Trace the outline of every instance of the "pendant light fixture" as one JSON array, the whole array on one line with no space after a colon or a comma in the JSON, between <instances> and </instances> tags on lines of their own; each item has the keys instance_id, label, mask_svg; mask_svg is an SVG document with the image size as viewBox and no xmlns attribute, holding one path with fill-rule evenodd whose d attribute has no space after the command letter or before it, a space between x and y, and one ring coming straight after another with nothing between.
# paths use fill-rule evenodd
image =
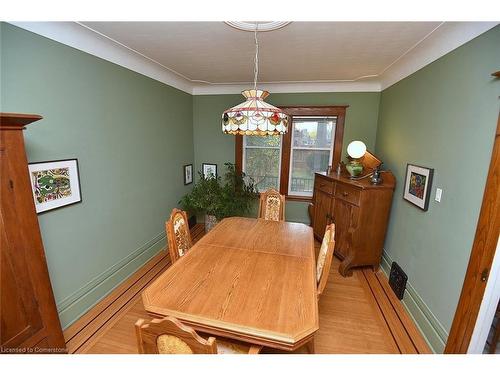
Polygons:
<instances>
[{"instance_id":1,"label":"pendant light fixture","mask_svg":"<svg viewBox=\"0 0 500 375\"><path fill-rule=\"evenodd\" d=\"M256 23L254 30L255 49L254 80L254 84L253 89L249 89L242 92L242 95L246 98L245 102L235 106L223 112L222 117L222 130L224 134L239 135L254 135L261 136L286 134L288 127L288 116L280 109L263 101L269 96L269 92L257 89L258 67L258 55L259 49L257 36L258 30L258 23Z\"/></svg>"}]
</instances>

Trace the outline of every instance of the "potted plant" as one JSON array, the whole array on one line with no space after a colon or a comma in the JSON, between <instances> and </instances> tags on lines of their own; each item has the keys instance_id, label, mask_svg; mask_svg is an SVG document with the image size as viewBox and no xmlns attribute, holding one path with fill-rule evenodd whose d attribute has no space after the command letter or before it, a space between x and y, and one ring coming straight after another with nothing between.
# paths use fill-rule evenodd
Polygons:
<instances>
[{"instance_id":1,"label":"potted plant","mask_svg":"<svg viewBox=\"0 0 500 375\"><path fill-rule=\"evenodd\" d=\"M205 214L205 229L208 233L222 218L241 215L249 212L254 202L258 195L253 179L242 172L237 171L234 164L230 163L225 163L226 170L224 178L211 176L206 178L199 171L199 178L191 192L186 195L181 199L180 203L183 209L198 214L200 213Z\"/></svg>"}]
</instances>

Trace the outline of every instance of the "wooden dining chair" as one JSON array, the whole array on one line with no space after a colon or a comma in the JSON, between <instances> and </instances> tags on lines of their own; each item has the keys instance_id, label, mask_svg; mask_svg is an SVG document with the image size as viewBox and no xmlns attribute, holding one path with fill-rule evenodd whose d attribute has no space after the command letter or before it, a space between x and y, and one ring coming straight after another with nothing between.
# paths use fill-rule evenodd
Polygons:
<instances>
[{"instance_id":1,"label":"wooden dining chair","mask_svg":"<svg viewBox=\"0 0 500 375\"><path fill-rule=\"evenodd\" d=\"M285 196L280 194L277 190L271 188L264 192L260 194L259 208L259 212L258 217L262 219L274 221L284 221L285 215Z\"/></svg>"},{"instance_id":2,"label":"wooden dining chair","mask_svg":"<svg viewBox=\"0 0 500 375\"><path fill-rule=\"evenodd\" d=\"M137 342L138 346L138 350L140 354L258 354L262 348L261 346L253 346L237 342L227 341L213 337L206 339L202 337L190 327L182 323L174 317L166 317L162 319L154 319L149 322L145 322L144 319L139 319L135 324Z\"/></svg>"},{"instance_id":3,"label":"wooden dining chair","mask_svg":"<svg viewBox=\"0 0 500 375\"><path fill-rule=\"evenodd\" d=\"M319 251L317 263L317 287L318 299L325 289L329 274L333 257L335 242L334 238L335 234L335 224L331 224L327 225L321 246Z\"/></svg>"},{"instance_id":4,"label":"wooden dining chair","mask_svg":"<svg viewBox=\"0 0 500 375\"><path fill-rule=\"evenodd\" d=\"M170 219L166 223L166 231L168 242L169 252L172 264L185 254L192 246L192 242L186 212L175 208L171 211Z\"/></svg>"}]
</instances>

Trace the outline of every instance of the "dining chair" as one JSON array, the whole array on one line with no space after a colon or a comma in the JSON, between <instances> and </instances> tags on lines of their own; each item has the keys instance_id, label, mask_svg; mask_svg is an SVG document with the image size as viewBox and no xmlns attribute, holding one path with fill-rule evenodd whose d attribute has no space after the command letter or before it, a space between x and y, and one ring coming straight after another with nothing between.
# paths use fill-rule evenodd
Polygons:
<instances>
[{"instance_id":1,"label":"dining chair","mask_svg":"<svg viewBox=\"0 0 500 375\"><path fill-rule=\"evenodd\" d=\"M185 254L192 246L192 242L186 212L178 209L174 208L171 213L169 220L166 223L166 231L168 242L169 252L172 264Z\"/></svg>"},{"instance_id":2,"label":"dining chair","mask_svg":"<svg viewBox=\"0 0 500 375\"><path fill-rule=\"evenodd\" d=\"M335 224L332 223L326 226L325 232L319 252L318 256L317 265L317 289L318 299L325 289L328 278L333 257L335 242L334 238L335 236Z\"/></svg>"},{"instance_id":3,"label":"dining chair","mask_svg":"<svg viewBox=\"0 0 500 375\"><path fill-rule=\"evenodd\" d=\"M261 346L255 346L238 342L228 341L213 337L205 339L190 327L182 323L174 317L166 317L162 319L154 319L149 322L145 322L144 319L139 319L135 324L137 342L138 346L138 350L140 354L258 354L262 348Z\"/></svg>"},{"instance_id":4,"label":"dining chair","mask_svg":"<svg viewBox=\"0 0 500 375\"><path fill-rule=\"evenodd\" d=\"M260 194L259 209L259 213L258 217L262 219L274 221L284 221L285 213L285 196L280 194L277 190L271 188Z\"/></svg>"}]
</instances>

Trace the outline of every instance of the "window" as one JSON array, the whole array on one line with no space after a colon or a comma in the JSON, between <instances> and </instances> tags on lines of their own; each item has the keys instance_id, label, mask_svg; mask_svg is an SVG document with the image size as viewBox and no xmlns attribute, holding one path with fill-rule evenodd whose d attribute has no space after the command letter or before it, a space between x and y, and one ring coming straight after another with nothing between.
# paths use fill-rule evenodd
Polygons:
<instances>
[{"instance_id":1,"label":"window","mask_svg":"<svg viewBox=\"0 0 500 375\"><path fill-rule=\"evenodd\" d=\"M314 181L314 173L320 171L326 171L328 167L332 162L332 144L334 144L336 117L312 117L294 117L292 123L292 132L289 181L288 186L288 195L307 196L312 197Z\"/></svg>"},{"instance_id":2,"label":"window","mask_svg":"<svg viewBox=\"0 0 500 375\"><path fill-rule=\"evenodd\" d=\"M264 191L271 187L279 190L280 182L281 145L282 143L281 136L269 136L265 137L255 136L243 136L243 171L248 175L254 179L256 187L259 191Z\"/></svg>"},{"instance_id":3,"label":"window","mask_svg":"<svg viewBox=\"0 0 500 375\"><path fill-rule=\"evenodd\" d=\"M332 107L281 107L290 117L289 131L283 136L262 137L250 136L236 136L236 167L254 179L258 190L263 191L269 188L274 188L286 195L288 200L310 200L313 194L314 180L314 173L320 171L326 171L329 165L335 166L340 162L342 147L345 112L347 106L336 106Z\"/></svg>"}]
</instances>

